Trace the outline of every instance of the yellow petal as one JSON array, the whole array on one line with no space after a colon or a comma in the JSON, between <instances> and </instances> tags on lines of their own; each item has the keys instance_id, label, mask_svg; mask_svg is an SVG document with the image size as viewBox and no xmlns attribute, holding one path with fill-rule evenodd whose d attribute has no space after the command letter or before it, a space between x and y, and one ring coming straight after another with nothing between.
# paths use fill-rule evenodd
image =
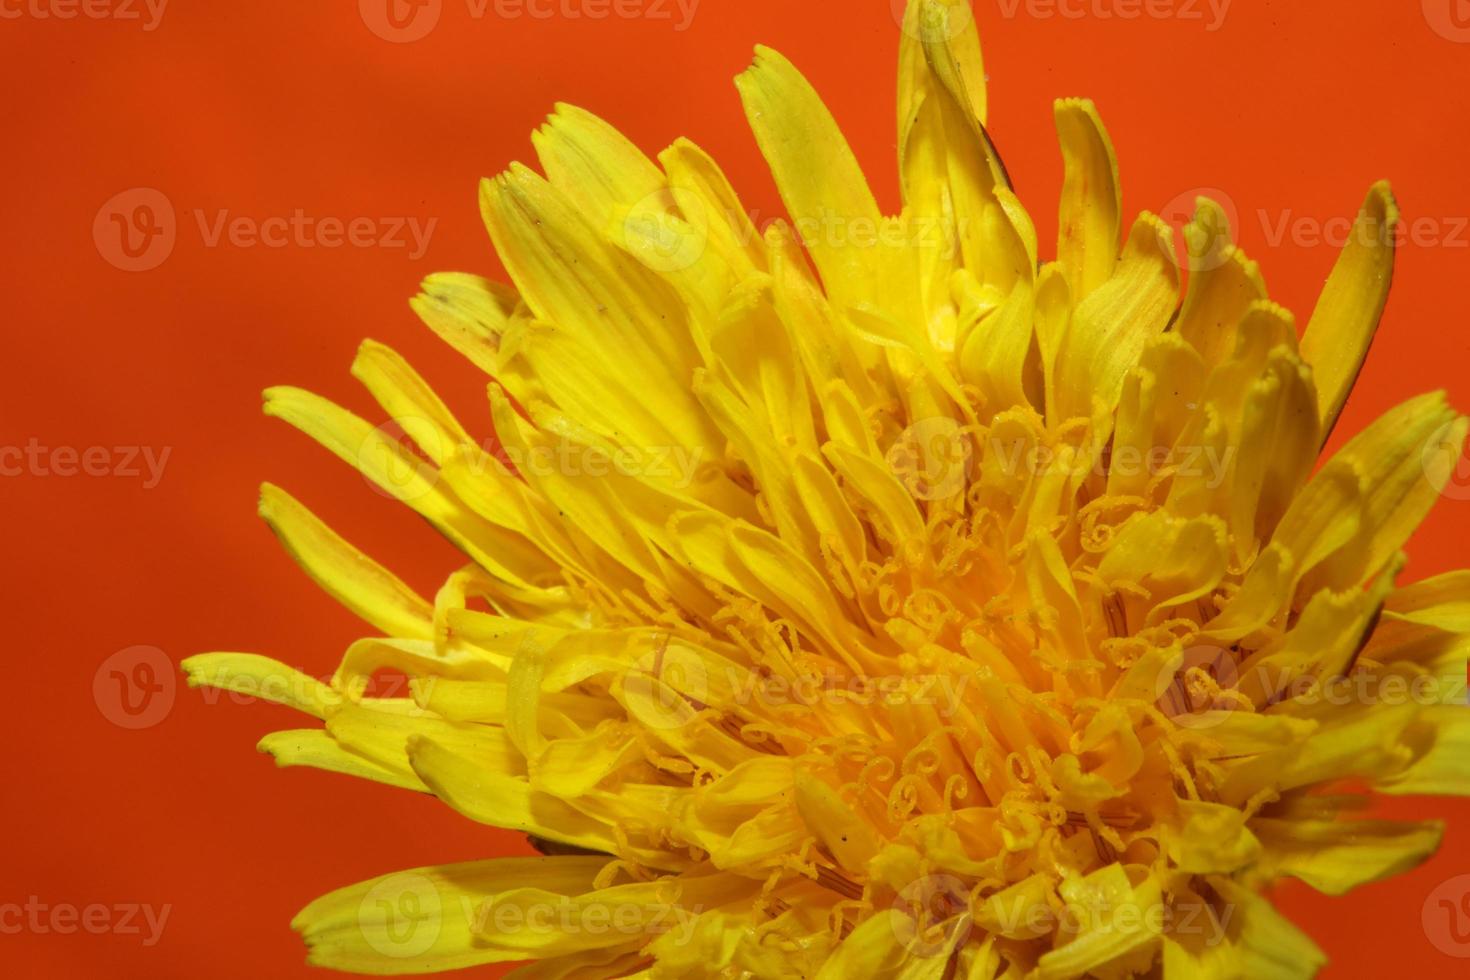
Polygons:
<instances>
[{"instance_id":1,"label":"yellow petal","mask_svg":"<svg viewBox=\"0 0 1470 980\"><path fill-rule=\"evenodd\" d=\"M1462 703L1425 706L1410 729L1408 736L1415 748L1417 756L1402 773L1380 781L1377 787L1380 791L1395 795L1440 795L1461 796L1470 795L1470 713Z\"/></svg>"},{"instance_id":2,"label":"yellow petal","mask_svg":"<svg viewBox=\"0 0 1470 980\"><path fill-rule=\"evenodd\" d=\"M1116 159L1108 134L1090 99L1065 99L1055 102L1054 112L1064 165L1064 178L1061 198L1056 262L1068 279L1074 301L1079 302L1112 277L1122 244L1121 190Z\"/></svg>"},{"instance_id":3,"label":"yellow petal","mask_svg":"<svg viewBox=\"0 0 1470 980\"><path fill-rule=\"evenodd\" d=\"M269 658L249 653L206 653L185 659L181 664L190 687L203 686L236 693L287 706L319 718L324 718L328 707L340 703L343 697L331 688L312 677Z\"/></svg>"},{"instance_id":4,"label":"yellow petal","mask_svg":"<svg viewBox=\"0 0 1470 980\"><path fill-rule=\"evenodd\" d=\"M427 787L415 776L402 774L378 765L345 749L321 728L275 732L263 737L257 745L258 751L272 756L280 768L303 766L350 776L418 792L428 792Z\"/></svg>"},{"instance_id":5,"label":"yellow petal","mask_svg":"<svg viewBox=\"0 0 1470 980\"><path fill-rule=\"evenodd\" d=\"M876 271L876 250L869 241L881 225L881 213L849 145L831 115L809 83L786 58L769 48L758 47L753 65L736 79L749 123L774 177L782 199L823 278L828 292L840 307L856 305L870 299Z\"/></svg>"},{"instance_id":6,"label":"yellow petal","mask_svg":"<svg viewBox=\"0 0 1470 980\"><path fill-rule=\"evenodd\" d=\"M543 127L533 133L532 141L547 177L556 188L566 194L595 226L606 232L615 234L614 222L624 217L631 206L665 191L667 186L662 173L642 152L612 126L588 111L559 102Z\"/></svg>"},{"instance_id":7,"label":"yellow petal","mask_svg":"<svg viewBox=\"0 0 1470 980\"><path fill-rule=\"evenodd\" d=\"M1232 943L1235 959L1234 976L1265 980L1311 980L1326 962L1326 958L1310 939L1276 911L1268 900L1227 878L1213 876L1207 879L1229 908L1233 906Z\"/></svg>"},{"instance_id":8,"label":"yellow petal","mask_svg":"<svg viewBox=\"0 0 1470 980\"><path fill-rule=\"evenodd\" d=\"M1394 269L1396 229L1401 215L1387 182L1372 187L1346 244L1324 288L1302 338L1301 351L1314 369L1320 397L1319 410L1323 440L1330 434L1364 362L1387 301Z\"/></svg>"},{"instance_id":9,"label":"yellow petal","mask_svg":"<svg viewBox=\"0 0 1470 980\"><path fill-rule=\"evenodd\" d=\"M502 894L532 885L551 895L569 895L589 889L608 858L570 856L564 857L515 858L415 869L383 876L324 895L299 912L292 924L309 945L311 964L351 972L387 975L444 971L525 958L523 954L479 943L480 908Z\"/></svg>"},{"instance_id":10,"label":"yellow petal","mask_svg":"<svg viewBox=\"0 0 1470 980\"><path fill-rule=\"evenodd\" d=\"M1251 825L1264 847L1263 864L1274 873L1294 876L1328 895L1341 895L1358 886L1411 870L1437 851L1445 829L1439 822L1409 823L1382 821L1326 821L1295 819L1255 819Z\"/></svg>"},{"instance_id":11,"label":"yellow petal","mask_svg":"<svg viewBox=\"0 0 1470 980\"><path fill-rule=\"evenodd\" d=\"M519 300L513 289L475 275L460 273L436 273L427 277L421 285L422 292L410 300L411 307L436 334L487 374L497 377L501 372L500 349L508 321Z\"/></svg>"},{"instance_id":12,"label":"yellow petal","mask_svg":"<svg viewBox=\"0 0 1470 980\"><path fill-rule=\"evenodd\" d=\"M283 490L270 484L262 484L258 512L276 534L288 552L316 583L351 611L391 636L426 639L432 636L432 606L390 572L351 545Z\"/></svg>"},{"instance_id":13,"label":"yellow petal","mask_svg":"<svg viewBox=\"0 0 1470 980\"><path fill-rule=\"evenodd\" d=\"M1236 328L1252 304L1266 298L1266 288L1256 264L1248 259L1230 240L1228 218L1219 204L1207 198L1197 198L1195 215L1185 230L1185 236L1190 274L1180 315L1174 329L1197 349L1207 364L1213 365L1225 359L1235 347Z\"/></svg>"},{"instance_id":14,"label":"yellow petal","mask_svg":"<svg viewBox=\"0 0 1470 980\"><path fill-rule=\"evenodd\" d=\"M1058 357L1057 393L1061 402L1059 418L1091 418L1095 398L1109 411L1116 405L1126 373L1133 367L1149 340L1165 329L1177 303L1178 269L1174 258L1170 230L1156 216L1144 214L1135 223L1118 266L1111 277L1077 305Z\"/></svg>"}]
</instances>

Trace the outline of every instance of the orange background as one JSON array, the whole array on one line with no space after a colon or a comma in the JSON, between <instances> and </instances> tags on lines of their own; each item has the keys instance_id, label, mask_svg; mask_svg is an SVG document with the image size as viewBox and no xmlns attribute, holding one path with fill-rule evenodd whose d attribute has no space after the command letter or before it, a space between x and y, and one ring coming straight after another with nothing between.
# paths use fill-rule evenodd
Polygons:
<instances>
[{"instance_id":1,"label":"orange background","mask_svg":"<svg viewBox=\"0 0 1470 980\"><path fill-rule=\"evenodd\" d=\"M608 116L650 153L685 133L721 159L750 208L766 219L780 210L730 82L760 41L782 49L822 90L887 207L895 208L894 68L899 37L888 1L702 0L687 31L669 19L510 18L469 16L466 0L445 0L437 28L417 43L389 43L369 31L354 0L171 4L152 31L136 20L40 17L68 0L0 0L4 306L0 446L169 448L163 479L30 473L2 479L5 775L0 821L0 902L171 906L161 942L146 948L138 935L0 935L0 968L9 976L160 978L312 976L287 922L306 901L335 887L392 870L525 850L516 836L472 825L433 800L316 771L277 770L251 747L264 732L300 724L285 708L208 702L180 684L165 718L141 731L115 726L94 695L94 675L114 651L151 644L175 660L202 650L258 650L325 676L348 642L369 630L308 583L253 514L258 481L278 481L427 595L456 564L456 554L417 519L303 437L259 415L260 388L301 383L363 412L371 405L346 372L359 338L371 335L400 349L484 432L483 380L414 320L405 302L427 272L460 268L504 277L476 216L476 180L531 155L528 134L559 99ZM1095 97L1121 157L1127 211L1159 210L1199 186L1223 189L1239 213L1239 235L1279 299L1305 319L1336 249L1272 229L1352 216L1373 179L1391 177L1407 217L1431 219L1435 229L1403 248L1389 314L1335 440L1414 392L1445 385L1460 409L1470 408L1470 318L1469 45L1451 39L1450 1L1235 0L1218 31L1199 20L1044 16L1050 5L978 0L991 88L991 128L1044 242L1054 240L1061 167L1050 120L1053 96ZM1424 900L1441 881L1470 869L1470 805L1400 800L1387 812L1449 819L1445 850L1417 872L1334 901L1288 887L1280 900L1334 958L1327 976L1458 975L1466 963L1436 951L1419 924ZM405 248L206 245L196 216L237 215L438 219L426 256L411 260ZM178 214L175 250L151 272L119 271L94 241L94 218L112 196L136 186L160 190ZM1464 564L1470 502L1446 500L1414 541L1410 579ZM597 10L596 0L541 0L564 11Z\"/></svg>"}]
</instances>

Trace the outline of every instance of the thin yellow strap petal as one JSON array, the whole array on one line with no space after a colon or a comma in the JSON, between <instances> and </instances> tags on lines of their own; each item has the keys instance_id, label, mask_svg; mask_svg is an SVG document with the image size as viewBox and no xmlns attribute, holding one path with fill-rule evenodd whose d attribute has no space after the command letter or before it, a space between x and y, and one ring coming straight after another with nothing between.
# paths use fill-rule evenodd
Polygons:
<instances>
[{"instance_id":1,"label":"thin yellow strap petal","mask_svg":"<svg viewBox=\"0 0 1470 980\"><path fill-rule=\"evenodd\" d=\"M876 272L876 249L870 246L881 226L881 213L857 161L833 117L811 85L785 57L767 47L757 47L753 66L735 79L751 128L771 169L784 202L821 273L829 293L840 308L869 300Z\"/></svg>"},{"instance_id":2,"label":"thin yellow strap petal","mask_svg":"<svg viewBox=\"0 0 1470 980\"><path fill-rule=\"evenodd\" d=\"M396 773L348 751L322 729L302 729L275 732L263 737L257 745L257 750L272 757L280 768L305 767L350 776L417 792L427 792L427 787L415 776Z\"/></svg>"},{"instance_id":3,"label":"thin yellow strap petal","mask_svg":"<svg viewBox=\"0 0 1470 980\"><path fill-rule=\"evenodd\" d=\"M1319 408L1324 442L1330 434L1364 362L1386 304L1394 269L1396 228L1401 214L1386 181L1372 188L1320 298L1302 339L1301 350L1314 369L1319 393Z\"/></svg>"},{"instance_id":4,"label":"thin yellow strap petal","mask_svg":"<svg viewBox=\"0 0 1470 980\"><path fill-rule=\"evenodd\" d=\"M1079 302L1112 276L1121 247L1122 217L1121 192L1117 162L1109 136L1091 99L1065 99L1055 102L1054 113L1064 164L1064 180L1060 203L1057 262L1067 276L1075 303Z\"/></svg>"},{"instance_id":5,"label":"thin yellow strap petal","mask_svg":"<svg viewBox=\"0 0 1470 980\"><path fill-rule=\"evenodd\" d=\"M283 490L269 483L262 485L258 511L292 557L317 584L355 614L390 636L425 639L431 638L433 611L429 603L392 573L349 543Z\"/></svg>"},{"instance_id":6,"label":"thin yellow strap petal","mask_svg":"<svg viewBox=\"0 0 1470 980\"><path fill-rule=\"evenodd\" d=\"M320 681L270 658L250 653L205 653L188 658L181 663L190 687L207 687L240 694L287 706L319 718L324 718L328 707L341 702L341 696Z\"/></svg>"},{"instance_id":7,"label":"thin yellow strap petal","mask_svg":"<svg viewBox=\"0 0 1470 980\"><path fill-rule=\"evenodd\" d=\"M1220 204L1201 196L1196 202L1196 213L1185 229L1186 261L1190 274L1182 308L1174 329L1194 346L1210 366L1227 359L1234 348L1237 326L1253 304L1266 299L1267 291L1257 265L1231 242L1228 218Z\"/></svg>"},{"instance_id":8,"label":"thin yellow strap petal","mask_svg":"<svg viewBox=\"0 0 1470 980\"><path fill-rule=\"evenodd\" d=\"M1053 421L1092 416L1096 398L1109 412L1117 403L1125 376L1136 363L1149 340L1164 330L1177 305L1179 282L1170 229L1158 217L1145 213L1136 220L1119 264L1110 279L1077 305L1059 355L1059 370L1056 388L1061 412Z\"/></svg>"}]
</instances>

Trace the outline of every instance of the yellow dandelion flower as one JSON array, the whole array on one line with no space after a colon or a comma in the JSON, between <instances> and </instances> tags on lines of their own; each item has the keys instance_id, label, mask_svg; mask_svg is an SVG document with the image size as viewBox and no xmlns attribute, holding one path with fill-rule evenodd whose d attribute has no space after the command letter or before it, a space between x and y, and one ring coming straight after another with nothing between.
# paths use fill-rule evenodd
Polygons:
<instances>
[{"instance_id":1,"label":"yellow dandelion flower","mask_svg":"<svg viewBox=\"0 0 1470 980\"><path fill-rule=\"evenodd\" d=\"M980 42L962 0L917 0L908 7L898 82L903 212L883 216L846 141L811 86L784 57L763 48L736 85L791 218L758 231L715 162L685 139L650 160L603 121L562 106L534 139L544 176L518 165L482 186L482 216L514 286L459 273L430 276L413 309L487 375L496 444L472 436L397 353L369 341L352 368L395 424L379 427L303 390L269 389L265 412L297 426L426 518L468 557L432 599L420 596L273 485L263 488L260 512L313 580L385 635L352 644L329 684L253 654L205 654L185 663L191 682L262 694L322 721L261 742L281 766L309 765L434 795L472 820L529 834L545 855L404 871L324 896L296 919L315 964L365 973L416 973L527 959L524 977L1306 977L1323 957L1260 893L1287 876L1333 895L1414 866L1437 848L1441 827L1355 818L1368 794L1462 794L1470 789L1470 713L1462 705L1470 572L1398 587L1403 545L1454 468L1468 424L1438 393L1407 401L1315 466L1367 351L1388 292L1398 211L1386 185L1376 186L1302 336L1230 237L1221 206L1201 199L1178 259L1169 226L1149 213L1124 228L1113 147L1091 102L1063 99L1054 112L1065 167L1055 259L1039 263L1036 233L988 136ZM412 697L373 697L370 680L384 669L408 675Z\"/></svg>"}]
</instances>

